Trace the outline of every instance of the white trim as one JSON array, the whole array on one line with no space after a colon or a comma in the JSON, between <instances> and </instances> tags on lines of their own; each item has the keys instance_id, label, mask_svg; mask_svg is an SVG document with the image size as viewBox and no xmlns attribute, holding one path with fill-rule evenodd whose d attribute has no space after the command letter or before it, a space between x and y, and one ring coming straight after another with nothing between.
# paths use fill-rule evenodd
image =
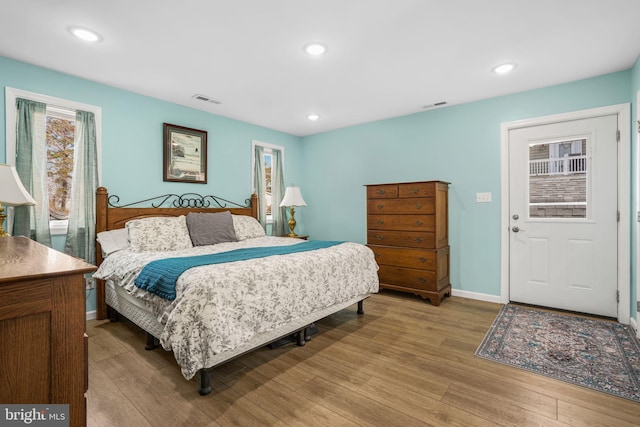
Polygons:
<instances>
[{"instance_id":1,"label":"white trim","mask_svg":"<svg viewBox=\"0 0 640 427\"><path fill-rule=\"evenodd\" d=\"M501 298L498 296L480 293L462 290L456 289L452 289L451 294L452 296L465 298L483 301L500 304L502 303Z\"/></svg>"},{"instance_id":2,"label":"white trim","mask_svg":"<svg viewBox=\"0 0 640 427\"><path fill-rule=\"evenodd\" d=\"M87 311L86 314L86 321L93 320L95 320L97 316L97 311L95 310L91 310L93 311Z\"/></svg>"},{"instance_id":3,"label":"white trim","mask_svg":"<svg viewBox=\"0 0 640 427\"><path fill-rule=\"evenodd\" d=\"M635 318L631 317L630 316L630 320L629 324L630 326L635 332L636 337L640 339L640 330L638 330L638 323Z\"/></svg>"},{"instance_id":4,"label":"white trim","mask_svg":"<svg viewBox=\"0 0 640 427\"><path fill-rule=\"evenodd\" d=\"M618 305L618 322L629 325L630 319L630 208L630 182L631 174L629 161L630 155L630 103L610 106L508 122L501 124L501 290L500 301L505 304L509 302L509 169L509 132L514 129L596 117L617 114L618 118L618 129L620 129L620 141L618 145L618 202L621 219L618 224L618 287L620 298Z\"/></svg>"},{"instance_id":5,"label":"white trim","mask_svg":"<svg viewBox=\"0 0 640 427\"><path fill-rule=\"evenodd\" d=\"M632 284L636 286L636 309L640 304L640 280L638 272L640 268L640 232L638 220L638 215L640 215L640 151L639 147L640 141L640 104L636 103L636 115L637 122L632 125L632 132L636 132L636 156L635 160L636 170L636 175L634 178L636 185L636 201L635 212L632 213L632 220L636 221L636 233L635 237L636 257L636 283ZM635 322L636 335L640 340L640 331L638 327L640 324L640 311L636 310L636 319L630 319ZM640 102L640 89L637 93L637 101Z\"/></svg>"}]
</instances>

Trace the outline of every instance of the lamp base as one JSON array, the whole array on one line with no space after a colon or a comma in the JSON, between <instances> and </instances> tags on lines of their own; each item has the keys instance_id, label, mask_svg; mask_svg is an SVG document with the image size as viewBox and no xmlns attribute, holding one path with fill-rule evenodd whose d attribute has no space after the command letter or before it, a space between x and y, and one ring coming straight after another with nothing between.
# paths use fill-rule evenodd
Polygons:
<instances>
[{"instance_id":1,"label":"lamp base","mask_svg":"<svg viewBox=\"0 0 640 427\"><path fill-rule=\"evenodd\" d=\"M8 237L11 235L5 231L3 227L6 217L5 212L5 208L0 203L0 238L4 237Z\"/></svg>"},{"instance_id":2,"label":"lamp base","mask_svg":"<svg viewBox=\"0 0 640 427\"><path fill-rule=\"evenodd\" d=\"M294 231L296 225L296 221L294 216L295 212L294 206L290 206L290 217L288 221L288 225L290 230L290 232L287 237L297 237L297 235Z\"/></svg>"}]
</instances>

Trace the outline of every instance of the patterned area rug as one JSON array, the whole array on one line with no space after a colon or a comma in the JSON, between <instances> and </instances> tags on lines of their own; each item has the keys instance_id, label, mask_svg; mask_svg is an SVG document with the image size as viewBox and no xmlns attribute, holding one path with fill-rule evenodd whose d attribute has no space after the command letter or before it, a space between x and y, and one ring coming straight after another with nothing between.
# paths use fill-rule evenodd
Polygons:
<instances>
[{"instance_id":1,"label":"patterned area rug","mask_svg":"<svg viewBox=\"0 0 640 427\"><path fill-rule=\"evenodd\" d=\"M635 401L640 403L640 346L630 327L614 322L590 318L584 318L512 305L506 305L502 309L475 354L479 357L509 365L585 387Z\"/></svg>"}]
</instances>

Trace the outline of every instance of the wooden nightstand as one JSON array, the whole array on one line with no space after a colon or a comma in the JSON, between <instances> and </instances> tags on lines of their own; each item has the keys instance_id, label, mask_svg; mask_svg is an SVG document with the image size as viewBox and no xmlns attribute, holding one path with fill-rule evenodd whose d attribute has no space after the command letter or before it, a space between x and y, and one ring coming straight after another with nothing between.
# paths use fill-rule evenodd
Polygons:
<instances>
[{"instance_id":1,"label":"wooden nightstand","mask_svg":"<svg viewBox=\"0 0 640 427\"><path fill-rule=\"evenodd\" d=\"M304 240L308 240L309 235L302 235L290 236L287 235L283 237L289 237L296 238Z\"/></svg>"}]
</instances>

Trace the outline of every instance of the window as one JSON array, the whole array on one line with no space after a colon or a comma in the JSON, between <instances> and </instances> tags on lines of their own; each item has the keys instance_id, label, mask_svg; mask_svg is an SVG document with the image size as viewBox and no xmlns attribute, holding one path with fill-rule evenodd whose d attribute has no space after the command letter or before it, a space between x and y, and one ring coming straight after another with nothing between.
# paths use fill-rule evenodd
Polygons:
<instances>
[{"instance_id":1,"label":"window","mask_svg":"<svg viewBox=\"0 0 640 427\"><path fill-rule=\"evenodd\" d=\"M587 154L589 141L585 138L580 140L533 143L529 145L529 213L531 218L559 218L586 219L589 199L589 160Z\"/></svg>"},{"instance_id":2,"label":"window","mask_svg":"<svg viewBox=\"0 0 640 427\"><path fill-rule=\"evenodd\" d=\"M6 162L15 166L16 154L16 99L21 98L41 102L47 105L45 117L46 137L46 156L48 206L50 211L50 230L52 235L61 234L66 234L69 214L69 206L71 195L71 182L73 174L73 161L75 134L75 122L76 110L92 112L95 116L98 165L98 180L101 181L101 108L72 101L6 87Z\"/></svg>"},{"instance_id":3,"label":"window","mask_svg":"<svg viewBox=\"0 0 640 427\"><path fill-rule=\"evenodd\" d=\"M278 150L282 153L282 157L284 160L284 147L260 142L258 141L253 141L252 146L252 184L255 183L255 151L256 153L255 147L259 146L263 148L264 176L263 189L264 187L264 194L259 194L258 186L253 184L253 192L256 192L261 200L265 201L266 215L266 219L267 223L272 223L273 219L272 210L273 191L272 184L275 180L274 156L273 151Z\"/></svg>"},{"instance_id":4,"label":"window","mask_svg":"<svg viewBox=\"0 0 640 427\"><path fill-rule=\"evenodd\" d=\"M264 153L265 176L264 174L265 181L266 199L266 211L267 217L269 222L271 222L272 200L272 178L271 180L272 172L273 157L271 148L265 148Z\"/></svg>"},{"instance_id":5,"label":"window","mask_svg":"<svg viewBox=\"0 0 640 427\"><path fill-rule=\"evenodd\" d=\"M45 119L46 123L47 183L50 224L55 228L66 229L66 221L69 217L69 210L71 195L71 187L74 163L73 164L75 133L75 111L57 107L47 106Z\"/></svg>"}]
</instances>

